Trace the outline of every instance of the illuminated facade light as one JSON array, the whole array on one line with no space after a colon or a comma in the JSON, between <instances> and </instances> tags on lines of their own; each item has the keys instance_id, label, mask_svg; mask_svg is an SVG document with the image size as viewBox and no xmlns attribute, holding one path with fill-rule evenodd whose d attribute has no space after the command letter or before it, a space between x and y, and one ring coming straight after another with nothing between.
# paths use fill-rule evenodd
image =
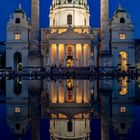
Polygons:
<instances>
[{"instance_id":1,"label":"illuminated facade light","mask_svg":"<svg viewBox=\"0 0 140 140\"><path fill-rule=\"evenodd\" d=\"M122 33L120 35L120 40L125 40L126 38L126 34Z\"/></svg>"},{"instance_id":2,"label":"illuminated facade light","mask_svg":"<svg viewBox=\"0 0 140 140\"><path fill-rule=\"evenodd\" d=\"M21 34L17 33L16 35L15 33L15 40L20 40L21 38Z\"/></svg>"},{"instance_id":3,"label":"illuminated facade light","mask_svg":"<svg viewBox=\"0 0 140 140\"><path fill-rule=\"evenodd\" d=\"M126 107L120 107L120 111L121 113L125 113L126 111Z\"/></svg>"},{"instance_id":4,"label":"illuminated facade light","mask_svg":"<svg viewBox=\"0 0 140 140\"><path fill-rule=\"evenodd\" d=\"M21 111L20 107L15 107L15 113L20 113Z\"/></svg>"},{"instance_id":5,"label":"illuminated facade light","mask_svg":"<svg viewBox=\"0 0 140 140\"><path fill-rule=\"evenodd\" d=\"M119 93L121 94L119 95L125 96L128 92L128 77L125 77L125 78L121 80L121 89Z\"/></svg>"}]
</instances>

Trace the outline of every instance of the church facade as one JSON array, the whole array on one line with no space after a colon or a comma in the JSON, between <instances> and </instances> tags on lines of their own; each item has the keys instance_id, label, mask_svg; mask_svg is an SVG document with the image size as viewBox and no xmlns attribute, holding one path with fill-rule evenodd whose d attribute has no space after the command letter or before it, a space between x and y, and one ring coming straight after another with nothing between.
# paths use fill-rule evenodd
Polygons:
<instances>
[{"instance_id":1,"label":"church facade","mask_svg":"<svg viewBox=\"0 0 140 140\"><path fill-rule=\"evenodd\" d=\"M91 28L90 23L90 12L89 7L86 0L58 0L53 0L50 8L50 12L49 16L50 20L50 28L41 28L38 30L34 31L36 26L31 24L20 4L18 9L15 10L13 14L10 18L7 25L6 58L6 67L10 67L14 70L20 71L25 67L29 67L31 63L29 63L29 57L32 52L37 53L41 60L39 65L33 65L33 67L40 66L46 68L55 66L56 67L78 67L103 66L120 68L122 70L127 71L129 66L135 67L135 50L134 31L134 27L130 17L126 11L120 5L115 12L109 23L108 20L108 8L106 8L109 1L101 0L101 28ZM39 7L39 0L37 6L34 0L32 2L33 7ZM37 47L36 51L32 51L32 46L36 45ZM31 13L35 13L33 8ZM106 2L106 6L104 6L104 1ZM39 8L37 8L37 9L39 13ZM37 60L32 60L33 62ZM35 14L39 15L38 13Z\"/></svg>"}]
</instances>

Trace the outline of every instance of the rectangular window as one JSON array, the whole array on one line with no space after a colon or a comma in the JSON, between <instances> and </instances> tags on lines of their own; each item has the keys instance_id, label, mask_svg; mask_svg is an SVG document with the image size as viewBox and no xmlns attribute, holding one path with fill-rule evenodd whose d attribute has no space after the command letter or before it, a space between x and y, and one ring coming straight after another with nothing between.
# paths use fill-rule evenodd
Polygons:
<instances>
[{"instance_id":1,"label":"rectangular window","mask_svg":"<svg viewBox=\"0 0 140 140\"><path fill-rule=\"evenodd\" d=\"M126 111L126 107L120 107L120 111L121 113L125 113Z\"/></svg>"},{"instance_id":2,"label":"rectangular window","mask_svg":"<svg viewBox=\"0 0 140 140\"><path fill-rule=\"evenodd\" d=\"M122 33L120 35L120 39L123 40L127 39L126 38L126 34Z\"/></svg>"},{"instance_id":3,"label":"rectangular window","mask_svg":"<svg viewBox=\"0 0 140 140\"><path fill-rule=\"evenodd\" d=\"M15 40L20 40L21 38L21 34L20 33L16 33L15 36Z\"/></svg>"},{"instance_id":4,"label":"rectangular window","mask_svg":"<svg viewBox=\"0 0 140 140\"><path fill-rule=\"evenodd\" d=\"M15 113L20 113L21 111L20 107L15 107Z\"/></svg>"}]
</instances>

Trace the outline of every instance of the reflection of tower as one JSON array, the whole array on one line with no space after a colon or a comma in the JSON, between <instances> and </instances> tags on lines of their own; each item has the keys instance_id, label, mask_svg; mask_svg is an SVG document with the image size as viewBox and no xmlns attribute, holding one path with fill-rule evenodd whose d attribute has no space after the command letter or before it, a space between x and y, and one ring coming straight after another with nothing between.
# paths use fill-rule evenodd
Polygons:
<instances>
[{"instance_id":1,"label":"reflection of tower","mask_svg":"<svg viewBox=\"0 0 140 140\"><path fill-rule=\"evenodd\" d=\"M101 139L104 140L110 140L110 112L111 114L110 110L110 106L111 102L110 102L112 91L112 81L108 80L104 80L100 81L100 88L99 86L100 90L101 106Z\"/></svg>"},{"instance_id":2,"label":"reflection of tower","mask_svg":"<svg viewBox=\"0 0 140 140\"><path fill-rule=\"evenodd\" d=\"M119 86L115 86L113 91L112 98L112 126L116 134L121 138L123 138L127 136L130 131L130 130L132 126L133 121L134 123L134 112L135 94L135 83L134 81L128 82L128 78L126 76L123 80L123 78L121 78L119 83L118 84L116 80L114 84ZM126 78L127 80L127 84L122 83L125 82L126 82L125 80Z\"/></svg>"},{"instance_id":3,"label":"reflection of tower","mask_svg":"<svg viewBox=\"0 0 140 140\"><path fill-rule=\"evenodd\" d=\"M111 64L111 58L112 60L111 56L110 43L109 45L110 40L109 25L108 19L109 17L109 0L101 0L101 21L100 25L101 23L100 27L101 25L100 29L101 27L100 32L101 43L100 52L100 60L99 64L100 62L99 66L111 66L112 62Z\"/></svg>"},{"instance_id":4,"label":"reflection of tower","mask_svg":"<svg viewBox=\"0 0 140 140\"><path fill-rule=\"evenodd\" d=\"M51 139L57 139L55 140L62 139L70 139L72 140L77 139L88 140L90 135L90 129L89 112L91 111L91 107L90 98L91 100L89 86L89 81L85 80L80 80L66 79L68 80L58 81L53 81L49 83L49 94L50 98L49 109L50 114L51 112L52 119L50 122L50 127Z\"/></svg>"},{"instance_id":5,"label":"reflection of tower","mask_svg":"<svg viewBox=\"0 0 140 140\"><path fill-rule=\"evenodd\" d=\"M7 122L11 130L11 132L17 136L17 138L21 139L24 135L26 132L28 124L29 118L29 103L28 96L27 85L26 81L22 81L21 79L16 79L14 80L7 80L6 83L6 96L7 118ZM19 87L15 86L18 85Z\"/></svg>"},{"instance_id":6,"label":"reflection of tower","mask_svg":"<svg viewBox=\"0 0 140 140\"><path fill-rule=\"evenodd\" d=\"M136 99L137 103L140 103L140 77L139 77L136 83Z\"/></svg>"},{"instance_id":7,"label":"reflection of tower","mask_svg":"<svg viewBox=\"0 0 140 140\"><path fill-rule=\"evenodd\" d=\"M41 87L41 80L30 80L32 81L28 81L28 91L30 95L30 101L31 107L30 105L31 113L31 122L32 136L32 140L40 140L40 103Z\"/></svg>"}]
</instances>

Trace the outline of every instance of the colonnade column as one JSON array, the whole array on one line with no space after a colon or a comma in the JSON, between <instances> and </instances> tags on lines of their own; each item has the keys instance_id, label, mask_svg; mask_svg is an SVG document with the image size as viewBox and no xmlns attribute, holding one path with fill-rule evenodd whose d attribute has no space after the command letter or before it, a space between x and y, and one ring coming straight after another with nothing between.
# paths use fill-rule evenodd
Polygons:
<instances>
[{"instance_id":1,"label":"colonnade column","mask_svg":"<svg viewBox=\"0 0 140 140\"><path fill-rule=\"evenodd\" d=\"M66 66L66 45L64 43L64 64L62 65Z\"/></svg>"},{"instance_id":2,"label":"colonnade column","mask_svg":"<svg viewBox=\"0 0 140 140\"><path fill-rule=\"evenodd\" d=\"M74 102L76 102L77 90L76 91L77 85L77 80L74 80Z\"/></svg>"},{"instance_id":3,"label":"colonnade column","mask_svg":"<svg viewBox=\"0 0 140 140\"><path fill-rule=\"evenodd\" d=\"M48 57L50 65L52 65L52 58L51 54L52 50L51 52L52 48L51 43L49 46L49 59Z\"/></svg>"},{"instance_id":4,"label":"colonnade column","mask_svg":"<svg viewBox=\"0 0 140 140\"><path fill-rule=\"evenodd\" d=\"M91 65L91 47L89 43L88 46L89 47L88 50L88 58L89 62L88 60L88 66Z\"/></svg>"},{"instance_id":5,"label":"colonnade column","mask_svg":"<svg viewBox=\"0 0 140 140\"><path fill-rule=\"evenodd\" d=\"M76 52L76 43L74 46L74 67L77 67L77 63Z\"/></svg>"},{"instance_id":6,"label":"colonnade column","mask_svg":"<svg viewBox=\"0 0 140 140\"><path fill-rule=\"evenodd\" d=\"M84 80L82 80L82 103L84 103Z\"/></svg>"},{"instance_id":7,"label":"colonnade column","mask_svg":"<svg viewBox=\"0 0 140 140\"><path fill-rule=\"evenodd\" d=\"M56 59L57 57L56 64L58 67L59 65L59 44L56 44L56 48L57 54Z\"/></svg>"},{"instance_id":8,"label":"colonnade column","mask_svg":"<svg viewBox=\"0 0 140 140\"><path fill-rule=\"evenodd\" d=\"M57 97L57 103L59 103L59 81L57 79L56 84L56 85L57 93L56 91Z\"/></svg>"},{"instance_id":9,"label":"colonnade column","mask_svg":"<svg viewBox=\"0 0 140 140\"><path fill-rule=\"evenodd\" d=\"M85 60L84 55L84 44L82 44L82 65L84 68L84 58Z\"/></svg>"},{"instance_id":10,"label":"colonnade column","mask_svg":"<svg viewBox=\"0 0 140 140\"><path fill-rule=\"evenodd\" d=\"M66 103L66 80L64 80L64 103Z\"/></svg>"}]
</instances>

